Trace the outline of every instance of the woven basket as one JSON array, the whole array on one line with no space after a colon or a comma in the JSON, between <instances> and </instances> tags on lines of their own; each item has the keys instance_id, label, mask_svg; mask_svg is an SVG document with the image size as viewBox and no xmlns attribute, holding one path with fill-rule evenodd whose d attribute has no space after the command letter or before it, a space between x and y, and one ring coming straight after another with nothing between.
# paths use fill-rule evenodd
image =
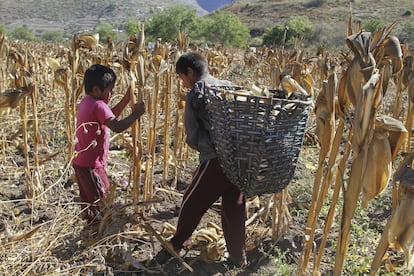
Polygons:
<instances>
[{"instance_id":1,"label":"woven basket","mask_svg":"<svg viewBox=\"0 0 414 276\"><path fill-rule=\"evenodd\" d=\"M283 91L277 90L270 90L274 97L263 97L237 92L237 88L229 87L209 87L208 97L211 104L210 114L213 140L215 143L221 167L226 175L234 185L238 186L247 197L257 195L280 192L288 185L293 178L305 131L311 101L309 97L304 100L290 100L279 98Z\"/></svg>"}]
</instances>

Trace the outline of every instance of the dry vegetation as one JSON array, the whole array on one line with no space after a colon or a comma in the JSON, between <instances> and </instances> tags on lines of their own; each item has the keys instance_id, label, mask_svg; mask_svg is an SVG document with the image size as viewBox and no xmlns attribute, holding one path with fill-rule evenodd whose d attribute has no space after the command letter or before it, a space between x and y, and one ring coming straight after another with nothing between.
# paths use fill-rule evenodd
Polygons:
<instances>
[{"instance_id":1,"label":"dry vegetation","mask_svg":"<svg viewBox=\"0 0 414 276\"><path fill-rule=\"evenodd\" d=\"M209 211L193 236L192 249L185 258L164 267L147 267L146 261L173 232L182 189L188 183L197 156L184 144L182 114L182 87L173 70L174 61L188 46L185 36L178 38L178 45L160 44L152 53L145 48L141 35L123 45L98 47L92 36L74 37L71 45L14 43L1 38L0 43L0 60L1 160L0 215L1 221L0 270L12 275L114 273L168 274L185 274L192 269L199 275L222 273L235 274L241 271L227 266L223 259L225 252L217 205ZM392 28L375 34L371 44L367 33L359 34L356 25L347 40L349 51L343 54L331 53L323 49L316 53L295 49L277 49L261 48L256 50L198 49L208 60L213 74L245 86L265 97L266 87L283 89L288 94L303 90L314 98L315 105L310 118L296 175L289 187L281 193L250 198L248 204L248 250L252 265L246 272L253 274L310 274L312 269L323 274L352 275L373 272L404 274L410 272L404 265L404 256L408 258L412 244L410 221L401 219L410 209L398 211L399 203L412 193L404 173L399 169L399 181L392 186L389 182L404 151L410 152L411 125L406 131L404 124L411 121L411 96L413 85L412 53L391 36ZM149 111L130 131L112 137L108 171L114 187L105 205L107 214L100 228L100 238L96 240L89 237L80 218L77 186L73 181L70 163L73 156L74 121L77 103L82 95L82 77L84 71L91 63L106 63L115 69L119 77L115 98L129 87L138 87ZM399 218L385 226L390 216ZM368 175L363 172L375 170L378 174ZM390 246L404 249L403 254ZM381 142L380 155L376 146Z\"/></svg>"}]
</instances>

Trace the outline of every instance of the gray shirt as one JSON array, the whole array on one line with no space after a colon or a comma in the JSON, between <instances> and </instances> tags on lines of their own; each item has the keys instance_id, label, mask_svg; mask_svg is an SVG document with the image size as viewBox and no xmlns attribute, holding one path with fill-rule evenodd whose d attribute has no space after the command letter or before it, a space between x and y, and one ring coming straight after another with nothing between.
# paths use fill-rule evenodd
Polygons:
<instances>
[{"instance_id":1,"label":"gray shirt","mask_svg":"<svg viewBox=\"0 0 414 276\"><path fill-rule=\"evenodd\" d=\"M209 113L206 108L206 94L208 91L205 87L212 86L229 86L233 84L228 81L216 79L209 74L205 74L201 78L194 86L193 88L189 90L186 96L185 119L186 143L192 148L198 151L200 162L204 162L217 157L215 146L210 135L211 125L209 117Z\"/></svg>"}]
</instances>

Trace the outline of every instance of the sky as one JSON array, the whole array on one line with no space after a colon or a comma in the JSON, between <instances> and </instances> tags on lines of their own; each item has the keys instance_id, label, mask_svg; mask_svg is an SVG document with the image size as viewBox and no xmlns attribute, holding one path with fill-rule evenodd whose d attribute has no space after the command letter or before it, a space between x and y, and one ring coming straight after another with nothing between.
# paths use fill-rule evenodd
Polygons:
<instances>
[{"instance_id":1,"label":"sky","mask_svg":"<svg viewBox=\"0 0 414 276\"><path fill-rule=\"evenodd\" d=\"M211 12L221 7L226 5L231 4L232 0L197 0L197 2L201 7L209 12Z\"/></svg>"}]
</instances>

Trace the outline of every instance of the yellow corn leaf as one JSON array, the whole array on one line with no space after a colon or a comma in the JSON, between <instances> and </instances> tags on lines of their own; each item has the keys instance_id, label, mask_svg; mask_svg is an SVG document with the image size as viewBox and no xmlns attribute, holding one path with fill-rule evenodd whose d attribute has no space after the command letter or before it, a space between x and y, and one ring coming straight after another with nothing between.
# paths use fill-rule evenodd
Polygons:
<instances>
[{"instance_id":1,"label":"yellow corn leaf","mask_svg":"<svg viewBox=\"0 0 414 276\"><path fill-rule=\"evenodd\" d=\"M281 83L282 90L283 90L289 95L294 92L300 92L305 95L309 95L308 94L304 88L294 79L289 75L287 75L282 78Z\"/></svg>"},{"instance_id":2,"label":"yellow corn leaf","mask_svg":"<svg viewBox=\"0 0 414 276\"><path fill-rule=\"evenodd\" d=\"M61 66L58 60L50 57L47 57L46 60L47 65L54 71L58 70L60 67Z\"/></svg>"},{"instance_id":3,"label":"yellow corn leaf","mask_svg":"<svg viewBox=\"0 0 414 276\"><path fill-rule=\"evenodd\" d=\"M311 77L310 73L307 73L302 79L301 83L303 87L307 92L310 95L315 95L313 86L314 82L312 76Z\"/></svg>"}]
</instances>

